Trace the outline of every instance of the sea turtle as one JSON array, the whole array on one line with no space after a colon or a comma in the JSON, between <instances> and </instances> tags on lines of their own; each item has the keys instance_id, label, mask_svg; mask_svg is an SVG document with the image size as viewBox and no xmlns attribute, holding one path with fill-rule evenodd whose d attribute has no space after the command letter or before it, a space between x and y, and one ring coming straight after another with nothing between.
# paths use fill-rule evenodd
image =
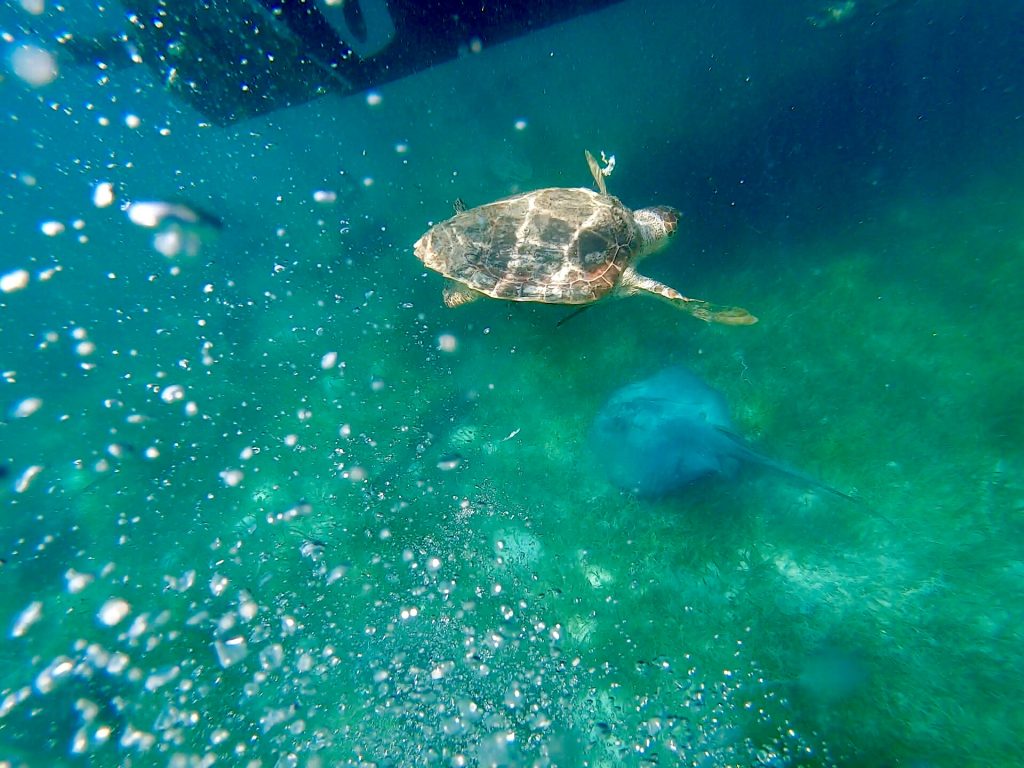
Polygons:
<instances>
[{"instance_id":1,"label":"sea turtle","mask_svg":"<svg viewBox=\"0 0 1024 768\"><path fill-rule=\"evenodd\" d=\"M585 156L599 191L582 188L548 188L520 194L467 210L457 202L455 216L435 225L414 244L414 253L426 266L447 278L443 301L451 308L485 296L499 299L584 306L610 295L651 294L662 298L702 320L732 325L748 325L758 320L743 308L718 306L683 294L635 271L635 262L661 248L676 231L681 212L665 205L631 211L606 190L605 177L614 165L610 160L604 169L588 151Z\"/></svg>"}]
</instances>

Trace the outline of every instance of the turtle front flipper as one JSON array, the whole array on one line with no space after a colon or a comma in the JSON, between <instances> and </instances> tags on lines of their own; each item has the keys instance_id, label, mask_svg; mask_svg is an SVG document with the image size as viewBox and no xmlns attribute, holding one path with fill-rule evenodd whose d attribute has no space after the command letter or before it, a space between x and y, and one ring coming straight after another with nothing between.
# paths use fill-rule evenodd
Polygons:
<instances>
[{"instance_id":1,"label":"turtle front flipper","mask_svg":"<svg viewBox=\"0 0 1024 768\"><path fill-rule=\"evenodd\" d=\"M603 172L598 162L588 150L585 150L585 156L591 173L600 193L603 195L607 194L606 184Z\"/></svg>"},{"instance_id":2,"label":"turtle front flipper","mask_svg":"<svg viewBox=\"0 0 1024 768\"><path fill-rule=\"evenodd\" d=\"M672 304L688 312L695 317L704 321L727 325L751 325L758 322L758 318L742 307L720 306L703 300L686 297L673 291L679 298L663 296Z\"/></svg>"},{"instance_id":3,"label":"turtle front flipper","mask_svg":"<svg viewBox=\"0 0 1024 768\"><path fill-rule=\"evenodd\" d=\"M634 295L638 293L648 293L663 299L701 320L727 325L751 325L759 321L757 317L741 307L719 306L703 300L684 296L674 289L648 277L639 274L632 269L628 269L622 274L621 289L626 295Z\"/></svg>"}]
</instances>

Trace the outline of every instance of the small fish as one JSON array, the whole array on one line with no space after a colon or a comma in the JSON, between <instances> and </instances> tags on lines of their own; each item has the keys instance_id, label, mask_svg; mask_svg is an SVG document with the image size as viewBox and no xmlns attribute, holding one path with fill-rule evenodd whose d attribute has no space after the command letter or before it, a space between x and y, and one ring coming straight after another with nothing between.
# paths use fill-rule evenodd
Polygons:
<instances>
[{"instance_id":1,"label":"small fish","mask_svg":"<svg viewBox=\"0 0 1024 768\"><path fill-rule=\"evenodd\" d=\"M436 466L440 471L450 471L455 469L463 462L463 457L457 452L443 453L438 459Z\"/></svg>"},{"instance_id":2,"label":"small fish","mask_svg":"<svg viewBox=\"0 0 1024 768\"><path fill-rule=\"evenodd\" d=\"M197 206L181 202L157 201L138 201L127 204L126 211L129 218L136 225L148 228L156 228L172 224L187 226L203 226L218 230L223 230L224 223L221 218Z\"/></svg>"}]
</instances>

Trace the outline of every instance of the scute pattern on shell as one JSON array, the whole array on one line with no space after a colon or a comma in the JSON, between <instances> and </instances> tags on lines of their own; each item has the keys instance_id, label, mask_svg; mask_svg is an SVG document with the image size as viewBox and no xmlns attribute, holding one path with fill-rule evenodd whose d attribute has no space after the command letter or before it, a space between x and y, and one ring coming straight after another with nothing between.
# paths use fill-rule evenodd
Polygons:
<instances>
[{"instance_id":1,"label":"scute pattern on shell","mask_svg":"<svg viewBox=\"0 0 1024 768\"><path fill-rule=\"evenodd\" d=\"M608 294L618 282L624 269L634 260L641 240L631 212L616 198L586 189L551 188L529 192L470 209L434 226L415 244L415 253L428 267L493 298L565 304L590 303Z\"/></svg>"}]
</instances>

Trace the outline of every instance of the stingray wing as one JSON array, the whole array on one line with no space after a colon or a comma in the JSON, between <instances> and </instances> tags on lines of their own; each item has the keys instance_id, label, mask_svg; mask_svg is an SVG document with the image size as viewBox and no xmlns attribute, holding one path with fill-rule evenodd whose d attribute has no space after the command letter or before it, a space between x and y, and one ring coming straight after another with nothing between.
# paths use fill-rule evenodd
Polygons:
<instances>
[{"instance_id":1,"label":"stingray wing","mask_svg":"<svg viewBox=\"0 0 1024 768\"><path fill-rule=\"evenodd\" d=\"M591 431L590 443L609 479L616 486L643 496L661 496L672 492L707 475L721 473L729 475L736 465L730 441L718 434L699 409L663 397L629 397L612 399L599 414Z\"/></svg>"}]
</instances>

